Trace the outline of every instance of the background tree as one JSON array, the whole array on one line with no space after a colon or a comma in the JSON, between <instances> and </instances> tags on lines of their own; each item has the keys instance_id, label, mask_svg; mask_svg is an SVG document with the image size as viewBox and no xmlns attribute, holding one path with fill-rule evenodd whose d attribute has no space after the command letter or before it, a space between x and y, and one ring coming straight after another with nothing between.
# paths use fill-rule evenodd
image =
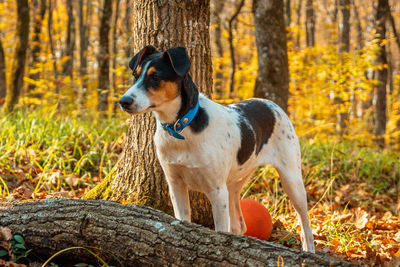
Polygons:
<instances>
[{"instance_id":1,"label":"background tree","mask_svg":"<svg viewBox=\"0 0 400 267\"><path fill-rule=\"evenodd\" d=\"M339 50L341 54L341 59L343 65L344 61L348 59L348 54L350 51L350 0L340 0L340 5L342 16L342 24L340 34L340 45ZM340 133L342 136L347 127L349 118L348 107L348 99L343 99L343 97L338 96L337 98L339 105L338 124ZM343 81L341 91L346 92L348 98L347 82ZM349 73L342 73L341 75L347 76ZM343 71L347 72L346 70Z\"/></svg>"},{"instance_id":2,"label":"background tree","mask_svg":"<svg viewBox=\"0 0 400 267\"><path fill-rule=\"evenodd\" d=\"M27 48L28 48L29 30L29 9L28 0L18 0L17 3L17 35L15 53L15 57L12 69L11 83L8 89L6 97L5 107L7 111L12 111L14 107L18 102L23 86L23 80L25 68Z\"/></svg>"},{"instance_id":3,"label":"background tree","mask_svg":"<svg viewBox=\"0 0 400 267\"><path fill-rule=\"evenodd\" d=\"M228 36L230 53L231 63L230 84L230 91L229 89L230 94L234 94L235 82L236 61L235 50L233 43L233 29L235 21L237 18L244 4L244 0L240 0L240 1L235 9L233 14L230 18L228 22L228 28L229 38Z\"/></svg>"},{"instance_id":4,"label":"background tree","mask_svg":"<svg viewBox=\"0 0 400 267\"><path fill-rule=\"evenodd\" d=\"M5 56L3 47L2 43L2 39L0 38L0 107L4 102L4 98L6 97L6 93L7 87L6 89L7 82L6 84L5 60ZM1 37L1 34L0 36Z\"/></svg>"},{"instance_id":5,"label":"background tree","mask_svg":"<svg viewBox=\"0 0 400 267\"><path fill-rule=\"evenodd\" d=\"M224 4L224 0L213 0L212 2L214 6L213 11L211 15L212 24L214 25L214 30L213 30L216 49L216 54L218 58L224 58L224 50L222 42L223 37L222 35L223 29L223 25L221 17L220 11L223 10ZM224 95L223 80L223 73L224 65L221 61L213 70L215 75L214 82L214 93L221 97Z\"/></svg>"},{"instance_id":6,"label":"background tree","mask_svg":"<svg viewBox=\"0 0 400 267\"><path fill-rule=\"evenodd\" d=\"M283 109L287 112L288 102L289 85L288 62L286 36L284 17L283 0L254 0L253 5L255 32L257 46L258 72L255 87L254 96L257 97L270 99L279 105Z\"/></svg>"},{"instance_id":7,"label":"background tree","mask_svg":"<svg viewBox=\"0 0 400 267\"><path fill-rule=\"evenodd\" d=\"M104 0L102 8L102 14L100 28L99 33L100 47L100 51L98 57L99 70L98 83L98 111L107 111L108 107L108 101L110 86L109 68L110 66L110 48L109 43L110 23L112 16L112 0Z\"/></svg>"},{"instance_id":8,"label":"background tree","mask_svg":"<svg viewBox=\"0 0 400 267\"><path fill-rule=\"evenodd\" d=\"M85 101L88 88L87 66L88 58L88 49L89 43L88 39L90 35L89 28L90 30L89 23L89 19L91 12L91 0L86 1L86 13L84 9L85 0L79 0L78 3L78 14L79 36L79 58L80 62L79 71L81 84L80 97L80 101L83 102Z\"/></svg>"},{"instance_id":9,"label":"background tree","mask_svg":"<svg viewBox=\"0 0 400 267\"><path fill-rule=\"evenodd\" d=\"M32 58L30 66L33 69L38 68L38 64L40 60L39 58L41 49L41 42L40 38L42 27L42 22L43 22L47 7L46 6L46 0L40 0L40 5L38 0L31 1L31 5L33 5L34 18L33 19L33 36L31 44L32 48L31 55ZM30 80L35 80L39 79L40 75L40 71L35 71L29 75ZM28 91L32 90L36 87L34 83L30 83L28 87Z\"/></svg>"},{"instance_id":10,"label":"background tree","mask_svg":"<svg viewBox=\"0 0 400 267\"><path fill-rule=\"evenodd\" d=\"M209 34L210 4L208 0L198 1L183 1L173 0L163 3L156 1L141 0L134 1L133 10L134 23L133 27L134 51L138 52L146 45L151 44L163 51L175 46L186 46L191 60L191 75L201 91L207 94L211 94L212 84ZM169 198L167 184L162 170L157 159L153 141L155 129L155 121L152 114L133 115L124 151L117 167L115 178L105 180L85 196L89 198L100 198L114 200L124 200L141 203L172 214L172 208ZM208 201L204 195L196 192L190 192L192 215L193 220L204 225L212 225L212 215Z\"/></svg>"},{"instance_id":11,"label":"background tree","mask_svg":"<svg viewBox=\"0 0 400 267\"><path fill-rule=\"evenodd\" d=\"M63 69L63 75L66 76L72 76L73 67L74 61L75 37L75 17L73 9L73 0L66 0L67 14L68 16L67 33L65 50L64 54L67 58L67 59L64 64Z\"/></svg>"},{"instance_id":12,"label":"background tree","mask_svg":"<svg viewBox=\"0 0 400 267\"><path fill-rule=\"evenodd\" d=\"M377 63L384 66L377 70L377 79L379 83L376 89L376 109L375 132L376 136L378 145L382 147L385 145L384 137L383 136L386 131L386 106L387 102L386 97L388 73L387 64L386 43L385 45L386 31L386 23L389 16L390 9L389 8L388 0L378 0L378 5L376 15L376 31L378 40L380 45L377 59Z\"/></svg>"},{"instance_id":13,"label":"background tree","mask_svg":"<svg viewBox=\"0 0 400 267\"><path fill-rule=\"evenodd\" d=\"M305 22L306 30L306 43L308 47L316 45L315 44L315 31L316 33L315 26L316 21L313 3L313 0L307 0L306 7L306 24Z\"/></svg>"}]
</instances>

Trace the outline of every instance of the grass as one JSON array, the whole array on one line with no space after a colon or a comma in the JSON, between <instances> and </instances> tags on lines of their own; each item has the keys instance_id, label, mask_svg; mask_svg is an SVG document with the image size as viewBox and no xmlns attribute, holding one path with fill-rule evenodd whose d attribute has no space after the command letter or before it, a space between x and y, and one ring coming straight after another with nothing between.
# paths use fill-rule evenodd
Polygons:
<instances>
[{"instance_id":1,"label":"grass","mask_svg":"<svg viewBox=\"0 0 400 267\"><path fill-rule=\"evenodd\" d=\"M356 142L347 140L318 142L311 140L302 140L301 144L303 165L303 177L308 195L310 216L317 245L320 250L342 256L347 260L371 257L372 254L386 260L399 249L392 243L397 241L396 231L400 231L400 223L394 214L399 214L398 206L400 187L400 156L398 152L365 146L361 141ZM103 118L98 115L88 114L74 117L70 114L59 113L54 109L44 110L20 110L8 115L0 113L0 192L2 197L17 199L35 198L36 194L48 194L65 191L72 197L79 197L111 172L122 150L128 125L124 115L113 118ZM271 241L293 247L299 247L298 234L300 230L294 210L280 184L279 176L273 168L263 167L258 170L242 192L242 197L255 199L267 206L275 222L274 232ZM20 188L26 185L31 188L32 195L24 196ZM373 221L372 227L369 221Z\"/></svg>"},{"instance_id":2,"label":"grass","mask_svg":"<svg viewBox=\"0 0 400 267\"><path fill-rule=\"evenodd\" d=\"M0 182L2 195L6 196L9 192L10 184L19 179L31 180L35 186L34 191L36 193L43 189L52 191L69 190L73 189L73 184L80 183L93 183L109 173L116 161L122 149L123 137L127 129L127 125L122 118L98 118L90 115L74 118L58 113L54 110L40 110L36 111L20 110L8 115L0 114Z\"/></svg>"}]
</instances>

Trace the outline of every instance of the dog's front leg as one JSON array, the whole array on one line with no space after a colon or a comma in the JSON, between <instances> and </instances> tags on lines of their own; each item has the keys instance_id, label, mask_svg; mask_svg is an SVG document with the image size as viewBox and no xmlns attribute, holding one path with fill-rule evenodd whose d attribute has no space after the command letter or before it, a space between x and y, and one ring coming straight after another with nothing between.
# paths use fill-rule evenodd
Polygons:
<instances>
[{"instance_id":1,"label":"dog's front leg","mask_svg":"<svg viewBox=\"0 0 400 267\"><path fill-rule=\"evenodd\" d=\"M229 196L226 184L215 187L215 189L207 193L206 194L209 199L211 203L212 207L215 229L217 231L229 232L230 228L229 207Z\"/></svg>"},{"instance_id":2,"label":"dog's front leg","mask_svg":"<svg viewBox=\"0 0 400 267\"><path fill-rule=\"evenodd\" d=\"M179 179L171 181L167 178L168 183L169 187L170 198L173 206L174 212L175 217L180 220L184 220L190 222L191 220L191 214L189 198L188 193L188 188L181 179Z\"/></svg>"}]
</instances>

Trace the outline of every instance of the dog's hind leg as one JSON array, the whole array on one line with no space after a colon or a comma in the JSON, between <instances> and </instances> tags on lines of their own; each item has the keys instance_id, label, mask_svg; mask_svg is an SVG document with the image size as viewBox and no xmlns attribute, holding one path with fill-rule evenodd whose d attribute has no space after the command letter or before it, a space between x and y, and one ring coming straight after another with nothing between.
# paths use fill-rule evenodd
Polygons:
<instances>
[{"instance_id":1,"label":"dog's hind leg","mask_svg":"<svg viewBox=\"0 0 400 267\"><path fill-rule=\"evenodd\" d=\"M218 231L229 232L230 228L229 209L229 195L227 187L224 183L223 185L218 186L213 190L209 192L205 192L212 205L212 209L215 227L215 230Z\"/></svg>"},{"instance_id":2,"label":"dog's hind leg","mask_svg":"<svg viewBox=\"0 0 400 267\"><path fill-rule=\"evenodd\" d=\"M242 212L240 206L240 195L243 184L243 180L239 182L231 184L228 185L229 197L229 207L230 227L230 231L234 233L240 234L244 234L246 231L246 225L243 218Z\"/></svg>"},{"instance_id":3,"label":"dog's hind leg","mask_svg":"<svg viewBox=\"0 0 400 267\"><path fill-rule=\"evenodd\" d=\"M311 231L309 219L307 213L307 198L305 189L302 178L300 169L291 169L286 167L278 166L280 167L274 166L276 167L281 178L282 185L285 192L289 197L297 213L300 222L301 230L301 236L302 246L304 251L314 252L313 236Z\"/></svg>"}]
</instances>

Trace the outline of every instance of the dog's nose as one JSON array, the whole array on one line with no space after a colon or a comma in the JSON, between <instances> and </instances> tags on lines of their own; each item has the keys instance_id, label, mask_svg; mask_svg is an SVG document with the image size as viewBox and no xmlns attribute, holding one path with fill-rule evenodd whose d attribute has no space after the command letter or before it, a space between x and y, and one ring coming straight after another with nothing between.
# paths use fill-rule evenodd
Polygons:
<instances>
[{"instance_id":1,"label":"dog's nose","mask_svg":"<svg viewBox=\"0 0 400 267\"><path fill-rule=\"evenodd\" d=\"M132 104L134 100L132 96L124 95L119 99L119 104L123 107L128 107Z\"/></svg>"}]
</instances>

